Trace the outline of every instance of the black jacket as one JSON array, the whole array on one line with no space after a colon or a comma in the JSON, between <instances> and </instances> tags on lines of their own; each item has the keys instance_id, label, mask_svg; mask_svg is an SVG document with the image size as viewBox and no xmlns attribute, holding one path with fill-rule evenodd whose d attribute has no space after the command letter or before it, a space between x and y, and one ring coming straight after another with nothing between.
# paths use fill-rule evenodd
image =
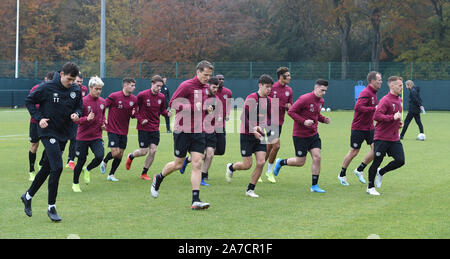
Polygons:
<instances>
[{"instance_id":1,"label":"black jacket","mask_svg":"<svg viewBox=\"0 0 450 259\"><path fill-rule=\"evenodd\" d=\"M168 108L168 106L170 99L170 95L168 87L164 84L162 87L160 92L163 94L164 94L165 98L165 107Z\"/></svg>"},{"instance_id":2,"label":"black jacket","mask_svg":"<svg viewBox=\"0 0 450 259\"><path fill-rule=\"evenodd\" d=\"M409 89L410 93L409 98L409 104L408 111L412 113L416 113L416 114L420 113L420 106L422 106L422 101L420 95L420 88L416 86L412 87L414 88Z\"/></svg>"},{"instance_id":3,"label":"black jacket","mask_svg":"<svg viewBox=\"0 0 450 259\"><path fill-rule=\"evenodd\" d=\"M26 97L25 102L27 108L30 114L38 123L43 118L49 118L48 125L44 130L38 126L38 135L41 137L53 137L61 141L67 141L74 132L73 122L70 117L72 113L77 113L79 117L81 117L83 106L81 90L78 85L74 84L69 88L65 88L61 83L60 73L56 71L53 80L42 84ZM40 104L39 108L34 107L36 104Z\"/></svg>"}]
</instances>

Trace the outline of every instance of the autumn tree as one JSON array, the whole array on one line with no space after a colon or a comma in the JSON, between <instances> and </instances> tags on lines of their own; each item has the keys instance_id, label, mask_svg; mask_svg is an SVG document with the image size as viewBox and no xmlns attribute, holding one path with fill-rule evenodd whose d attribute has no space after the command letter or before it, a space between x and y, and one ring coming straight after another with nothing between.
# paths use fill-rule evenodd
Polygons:
<instances>
[{"instance_id":1,"label":"autumn tree","mask_svg":"<svg viewBox=\"0 0 450 259\"><path fill-rule=\"evenodd\" d=\"M144 61L196 61L213 56L216 51L225 46L224 41L226 37L225 29L227 25L222 21L225 17L221 7L225 1L213 0L208 1L196 0L187 1L169 0L155 0L143 5L140 12L141 18L138 36L133 43L136 48L135 60Z\"/></svg>"}]
</instances>

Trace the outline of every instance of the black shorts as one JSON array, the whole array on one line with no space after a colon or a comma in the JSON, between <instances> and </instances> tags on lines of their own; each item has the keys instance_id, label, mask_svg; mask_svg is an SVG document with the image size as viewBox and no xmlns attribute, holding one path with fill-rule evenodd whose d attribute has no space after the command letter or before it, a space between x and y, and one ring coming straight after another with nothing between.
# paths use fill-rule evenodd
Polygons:
<instances>
[{"instance_id":1,"label":"black shorts","mask_svg":"<svg viewBox=\"0 0 450 259\"><path fill-rule=\"evenodd\" d=\"M210 147L215 149L217 145L217 138L216 133L205 133L206 145L206 147Z\"/></svg>"},{"instance_id":2,"label":"black shorts","mask_svg":"<svg viewBox=\"0 0 450 259\"><path fill-rule=\"evenodd\" d=\"M299 157L304 157L306 156L308 151L314 148L318 148L321 149L321 140L318 133L316 135L309 137L305 138L301 138L296 136L293 136L293 140L295 151L296 156Z\"/></svg>"},{"instance_id":3,"label":"black shorts","mask_svg":"<svg viewBox=\"0 0 450 259\"><path fill-rule=\"evenodd\" d=\"M157 146L159 145L160 139L160 133L159 131L155 131L149 132L151 131L146 131L138 130L138 135L139 147L142 148L147 148L151 145L149 144L154 144Z\"/></svg>"},{"instance_id":4,"label":"black shorts","mask_svg":"<svg viewBox=\"0 0 450 259\"><path fill-rule=\"evenodd\" d=\"M126 149L127 143L127 135L121 135L113 133L108 132L108 147L113 148L115 148Z\"/></svg>"},{"instance_id":5,"label":"black shorts","mask_svg":"<svg viewBox=\"0 0 450 259\"><path fill-rule=\"evenodd\" d=\"M38 129L39 125L36 123L31 123L30 121L29 132L29 139L31 143L38 143L40 139L38 135Z\"/></svg>"},{"instance_id":6,"label":"black shorts","mask_svg":"<svg viewBox=\"0 0 450 259\"><path fill-rule=\"evenodd\" d=\"M358 149L360 149L363 142L366 141L367 144L370 145L373 143L374 134L374 130L351 130L350 144L351 148Z\"/></svg>"},{"instance_id":7,"label":"black shorts","mask_svg":"<svg viewBox=\"0 0 450 259\"><path fill-rule=\"evenodd\" d=\"M76 140L76 153L75 153L78 158L82 158L85 159L88 155L88 148L90 148L93 153L95 157L104 157L104 144L103 139L97 139L89 141Z\"/></svg>"},{"instance_id":8,"label":"black shorts","mask_svg":"<svg viewBox=\"0 0 450 259\"><path fill-rule=\"evenodd\" d=\"M181 158L186 157L187 152L193 152L204 153L206 146L206 140L205 133L185 133L183 132L177 133L173 132L174 144L174 156Z\"/></svg>"},{"instance_id":9,"label":"black shorts","mask_svg":"<svg viewBox=\"0 0 450 259\"><path fill-rule=\"evenodd\" d=\"M383 157L387 154L392 157L396 160L403 160L405 159L403 147L400 141L391 141L375 140L374 143L374 157Z\"/></svg>"},{"instance_id":10,"label":"black shorts","mask_svg":"<svg viewBox=\"0 0 450 259\"><path fill-rule=\"evenodd\" d=\"M282 125L278 126L273 126L275 127L274 131L272 128L268 133L268 144L272 143L274 140L279 139L280 139L281 134L282 130Z\"/></svg>"},{"instance_id":11,"label":"black shorts","mask_svg":"<svg viewBox=\"0 0 450 259\"><path fill-rule=\"evenodd\" d=\"M261 143L261 141L257 139L254 135L240 134L240 138L241 156L243 157L247 157L252 156L253 153L262 151L266 153L266 144Z\"/></svg>"},{"instance_id":12,"label":"black shorts","mask_svg":"<svg viewBox=\"0 0 450 259\"><path fill-rule=\"evenodd\" d=\"M216 138L216 144L215 155L223 155L225 154L226 146L226 133L224 128L223 131L220 133L215 132Z\"/></svg>"}]
</instances>

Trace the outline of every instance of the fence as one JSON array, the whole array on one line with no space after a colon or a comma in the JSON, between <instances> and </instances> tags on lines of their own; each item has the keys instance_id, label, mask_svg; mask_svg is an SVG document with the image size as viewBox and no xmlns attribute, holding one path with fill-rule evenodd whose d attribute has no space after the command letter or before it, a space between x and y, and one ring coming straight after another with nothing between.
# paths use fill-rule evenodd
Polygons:
<instances>
[{"instance_id":1,"label":"fence","mask_svg":"<svg viewBox=\"0 0 450 259\"><path fill-rule=\"evenodd\" d=\"M221 73L228 79L256 79L262 74L268 74L276 78L276 69L281 66L289 67L293 79L306 80L313 80L318 78L322 78L330 80L364 80L369 71L376 70L382 73L386 79L389 75L399 75L406 79L419 80L450 80L450 62L380 62L375 66L370 62L349 62L345 70L347 72L343 74L342 62L214 62L214 70L215 74ZM156 74L164 75L169 78L178 79L183 79L190 78L194 75L196 63L192 62L106 62L105 70L105 77L110 78L121 78L125 77L144 78L149 78ZM26 62L24 61L19 63L19 78L41 79L45 76L47 72L59 70L65 61L40 61ZM84 77L89 77L95 75L100 75L100 63L80 61L73 61L79 65ZM0 78L13 78L15 75L15 61L0 61Z\"/></svg>"}]
</instances>

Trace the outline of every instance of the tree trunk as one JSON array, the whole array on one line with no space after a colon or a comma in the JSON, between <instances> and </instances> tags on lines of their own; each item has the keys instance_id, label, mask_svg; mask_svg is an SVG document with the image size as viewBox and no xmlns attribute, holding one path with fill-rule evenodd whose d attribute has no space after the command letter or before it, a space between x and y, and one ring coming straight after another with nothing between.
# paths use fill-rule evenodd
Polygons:
<instances>
[{"instance_id":1,"label":"tree trunk","mask_svg":"<svg viewBox=\"0 0 450 259\"><path fill-rule=\"evenodd\" d=\"M372 28L372 52L371 56L372 68L373 70L377 71L379 66L379 58L381 50L381 46L380 41L381 43L380 34L381 12L382 11L378 8L374 8L371 13L370 20L371 20Z\"/></svg>"}]
</instances>

